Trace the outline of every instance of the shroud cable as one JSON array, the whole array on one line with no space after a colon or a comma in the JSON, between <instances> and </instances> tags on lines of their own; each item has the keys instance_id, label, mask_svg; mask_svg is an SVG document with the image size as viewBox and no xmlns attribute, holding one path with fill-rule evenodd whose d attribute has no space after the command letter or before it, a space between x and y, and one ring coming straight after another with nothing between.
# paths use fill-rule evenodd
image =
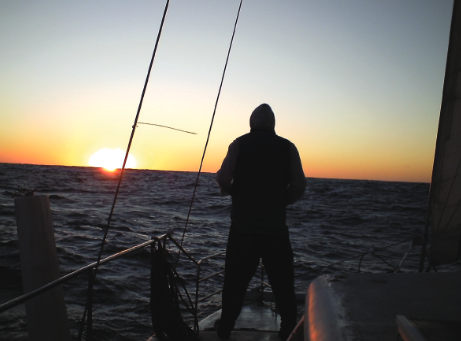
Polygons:
<instances>
[{"instance_id":1,"label":"shroud cable","mask_svg":"<svg viewBox=\"0 0 461 341\"><path fill-rule=\"evenodd\" d=\"M95 281L105 242L108 232L117 199L121 185L127 160L137 125L138 120L142 106L146 90L159 42L164 24L165 18L168 11L169 4L170 0L167 0L164 10L160 26L155 45L148 70L136 115L128 145L125 156L114 198L102 241L97 260L97 263L94 269L94 274L91 283ZM82 318L81 324L78 336L78 340L81 340L82 334L88 306L89 301L87 301ZM93 287L89 287L89 291L91 291Z\"/></svg>"},{"instance_id":2,"label":"shroud cable","mask_svg":"<svg viewBox=\"0 0 461 341\"><path fill-rule=\"evenodd\" d=\"M199 180L204 159L209 141L212 128L217 108L225 75L231 51L234 38L243 0L241 0L238 10L234 25L233 33L231 39L223 72L217 96L208 133L207 138L201 160L200 165L195 184L192 197L189 208L182 236L180 245L183 246L183 243L189 220ZM176 268L178 264L181 252L181 250L179 250L176 262L175 267Z\"/></svg>"}]
</instances>

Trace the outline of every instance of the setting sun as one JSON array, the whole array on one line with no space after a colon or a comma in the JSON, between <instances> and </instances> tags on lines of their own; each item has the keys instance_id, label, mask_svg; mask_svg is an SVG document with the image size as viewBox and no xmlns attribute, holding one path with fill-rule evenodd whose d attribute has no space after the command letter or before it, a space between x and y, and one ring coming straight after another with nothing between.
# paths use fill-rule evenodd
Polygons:
<instances>
[{"instance_id":1,"label":"setting sun","mask_svg":"<svg viewBox=\"0 0 461 341\"><path fill-rule=\"evenodd\" d=\"M122 168L123 162L125 156L125 152L118 148L116 149L111 149L105 148L98 151L91 156L89 160L89 165L95 167L101 167L107 170L112 171L118 168ZM133 168L136 166L136 162L133 156L129 154L127 159L126 168Z\"/></svg>"}]
</instances>

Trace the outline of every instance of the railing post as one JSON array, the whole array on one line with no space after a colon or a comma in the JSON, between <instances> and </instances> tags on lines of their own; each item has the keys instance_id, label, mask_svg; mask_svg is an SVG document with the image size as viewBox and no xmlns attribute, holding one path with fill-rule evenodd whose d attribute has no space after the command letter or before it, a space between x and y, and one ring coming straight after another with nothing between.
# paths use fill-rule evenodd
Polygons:
<instances>
[{"instance_id":1,"label":"railing post","mask_svg":"<svg viewBox=\"0 0 461 341\"><path fill-rule=\"evenodd\" d=\"M88 310L87 331L87 340L90 341L92 340L92 310L93 312L92 304L92 297L94 281L94 269L89 270L88 290Z\"/></svg>"},{"instance_id":2,"label":"railing post","mask_svg":"<svg viewBox=\"0 0 461 341\"><path fill-rule=\"evenodd\" d=\"M199 304L198 298L199 288L200 278L201 264L200 261L197 267L196 287L195 302L195 307L194 326L194 331L198 330L197 329L198 323L198 302Z\"/></svg>"},{"instance_id":3,"label":"railing post","mask_svg":"<svg viewBox=\"0 0 461 341\"><path fill-rule=\"evenodd\" d=\"M261 261L260 265L261 267L261 274L260 279L261 277L260 284L260 294L258 300L258 301L263 302L264 300L264 293L263 295L264 289L264 265Z\"/></svg>"},{"instance_id":4,"label":"railing post","mask_svg":"<svg viewBox=\"0 0 461 341\"><path fill-rule=\"evenodd\" d=\"M21 265L22 282L25 295L30 293L60 278L60 271L54 233L50 203L48 195L32 196L18 197L14 200ZM27 322L28 337L29 341L54 340L60 340L71 341L71 336L62 286L60 285L25 302Z\"/></svg>"}]
</instances>

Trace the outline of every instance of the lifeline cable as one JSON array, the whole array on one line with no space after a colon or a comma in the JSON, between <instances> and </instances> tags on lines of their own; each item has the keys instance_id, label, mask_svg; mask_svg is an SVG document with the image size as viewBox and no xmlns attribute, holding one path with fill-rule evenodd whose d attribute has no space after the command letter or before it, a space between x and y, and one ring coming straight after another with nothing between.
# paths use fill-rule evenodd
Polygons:
<instances>
[{"instance_id":1,"label":"lifeline cable","mask_svg":"<svg viewBox=\"0 0 461 341\"><path fill-rule=\"evenodd\" d=\"M168 9L170 0L167 0L164 10L160 26L155 45L151 59L148 71L141 96L131 134L126 152L119 179L110 213L108 219L100 249L97 260L97 263L94 269L94 274L93 278L92 283L95 281L102 254L104 248L104 244L106 239L111 221L122 180L126 164L134 135L141 109L148 82L156 53L164 24L165 19ZM78 340L81 340L82 333L88 305L88 300L84 310L78 338ZM92 287L88 289L92 291Z\"/></svg>"},{"instance_id":2,"label":"lifeline cable","mask_svg":"<svg viewBox=\"0 0 461 341\"><path fill-rule=\"evenodd\" d=\"M218 92L210 125L204 149L202 156L200 165L196 180L192 197L184 229L180 245L183 245L184 238L189 220L191 211L195 197L196 191L198 184L205 155L210 136L218 103L225 75L232 46L236 30L236 27L238 22L243 0L241 0L240 3L235 21L234 26L232 37L230 43L224 68ZM181 253L181 250L179 250L178 255L175 266L176 269Z\"/></svg>"},{"instance_id":3,"label":"lifeline cable","mask_svg":"<svg viewBox=\"0 0 461 341\"><path fill-rule=\"evenodd\" d=\"M362 259L364 255L371 254L372 254L379 258L379 257L374 254L375 251L381 251L400 244L406 243L409 241L402 241L404 242L400 242L394 243L383 247L377 248L372 249L374 250L363 252L360 254L359 255L347 258L340 261L334 262L327 265L321 266L323 268L328 268L332 266L337 265L344 262L361 257Z\"/></svg>"}]
</instances>

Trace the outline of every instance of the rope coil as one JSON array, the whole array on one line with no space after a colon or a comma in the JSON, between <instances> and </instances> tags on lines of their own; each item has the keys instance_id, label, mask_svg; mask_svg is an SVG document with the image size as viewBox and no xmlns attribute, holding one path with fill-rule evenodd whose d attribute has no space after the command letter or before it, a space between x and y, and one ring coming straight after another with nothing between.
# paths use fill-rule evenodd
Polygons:
<instances>
[{"instance_id":1,"label":"rope coil","mask_svg":"<svg viewBox=\"0 0 461 341\"><path fill-rule=\"evenodd\" d=\"M181 314L178 296L182 300L188 310L193 316L195 321L197 321L195 308L190 296L184 284L184 280L180 277L165 257L166 250L159 239L156 247L152 243L151 256L151 300L150 302L152 321L153 326L156 337L163 341L171 341L175 340L188 341L197 341L199 332L198 323L195 322L195 330L191 329L184 321ZM188 300L185 300L178 287L178 283L180 283Z\"/></svg>"}]
</instances>

